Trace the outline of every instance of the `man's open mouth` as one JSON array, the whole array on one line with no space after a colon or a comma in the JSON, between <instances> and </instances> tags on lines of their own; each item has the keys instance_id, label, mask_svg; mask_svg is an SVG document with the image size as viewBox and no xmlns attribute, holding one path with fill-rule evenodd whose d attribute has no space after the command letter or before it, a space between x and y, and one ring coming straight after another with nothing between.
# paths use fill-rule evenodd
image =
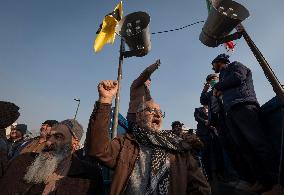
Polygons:
<instances>
[{"instance_id":1,"label":"man's open mouth","mask_svg":"<svg viewBox=\"0 0 284 195\"><path fill-rule=\"evenodd\" d=\"M160 125L160 120L158 119L153 119L152 122L152 124L159 125Z\"/></svg>"}]
</instances>

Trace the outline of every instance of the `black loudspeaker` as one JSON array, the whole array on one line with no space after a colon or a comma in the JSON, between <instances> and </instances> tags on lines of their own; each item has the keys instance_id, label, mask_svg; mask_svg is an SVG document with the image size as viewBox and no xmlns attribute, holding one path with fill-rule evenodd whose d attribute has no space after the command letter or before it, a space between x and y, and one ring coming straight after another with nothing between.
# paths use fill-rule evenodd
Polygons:
<instances>
[{"instance_id":1,"label":"black loudspeaker","mask_svg":"<svg viewBox=\"0 0 284 195\"><path fill-rule=\"evenodd\" d=\"M222 43L223 43L225 38L234 28L248 17L249 17L249 12L245 7L238 3L234 1L228 0L224 0L214 5L213 6L203 27L199 39L203 44L209 47L216 47Z\"/></svg>"},{"instance_id":2,"label":"black loudspeaker","mask_svg":"<svg viewBox=\"0 0 284 195\"><path fill-rule=\"evenodd\" d=\"M151 49L151 45L150 34L149 30L150 16L145 12L135 12L126 16L120 20L116 28L116 33L117 33L124 39L130 50L126 52L128 56L126 57L134 56L141 57L146 55Z\"/></svg>"}]
</instances>

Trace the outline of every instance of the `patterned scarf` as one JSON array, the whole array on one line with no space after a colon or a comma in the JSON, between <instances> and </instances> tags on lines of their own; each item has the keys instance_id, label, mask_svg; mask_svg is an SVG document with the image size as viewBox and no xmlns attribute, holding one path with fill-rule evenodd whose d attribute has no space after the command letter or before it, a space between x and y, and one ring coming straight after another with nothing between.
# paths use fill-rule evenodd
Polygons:
<instances>
[{"instance_id":1,"label":"patterned scarf","mask_svg":"<svg viewBox=\"0 0 284 195\"><path fill-rule=\"evenodd\" d=\"M161 195L164 194L168 194L169 176L170 171L169 170L170 166L169 162L168 153L169 151L182 152L189 150L190 146L185 142L181 138L169 131L164 131L156 132L139 128L136 124L132 128L132 132L135 138L139 144L147 146L152 148L153 152L151 157L151 161L150 180L147 186L145 195L157 194Z\"/></svg>"}]
</instances>

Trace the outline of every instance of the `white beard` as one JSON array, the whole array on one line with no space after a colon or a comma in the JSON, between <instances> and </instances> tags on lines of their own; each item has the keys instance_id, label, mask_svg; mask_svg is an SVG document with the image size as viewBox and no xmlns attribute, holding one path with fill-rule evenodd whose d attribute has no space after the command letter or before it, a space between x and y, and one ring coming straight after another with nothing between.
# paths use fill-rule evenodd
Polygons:
<instances>
[{"instance_id":1,"label":"white beard","mask_svg":"<svg viewBox=\"0 0 284 195\"><path fill-rule=\"evenodd\" d=\"M46 183L46 182L48 178L56 169L59 163L62 159L61 159L56 156L54 156L50 158L48 158L42 154L39 154L39 155L34 161L27 169L27 171L24 177L24 180L29 183L37 183L35 184L42 183Z\"/></svg>"},{"instance_id":2,"label":"white beard","mask_svg":"<svg viewBox=\"0 0 284 195\"><path fill-rule=\"evenodd\" d=\"M54 173L57 168L58 164L67 156L70 154L70 153L67 146L64 151L60 152L48 157L44 153L40 153L39 155L27 169L27 171L24 177L24 180L29 183L33 183L37 184L42 183L46 183L49 176Z\"/></svg>"},{"instance_id":3,"label":"white beard","mask_svg":"<svg viewBox=\"0 0 284 195\"><path fill-rule=\"evenodd\" d=\"M160 131L161 128L153 125L151 120L145 119L143 119L143 122L141 126L143 128L148 129L148 130L157 132Z\"/></svg>"}]
</instances>

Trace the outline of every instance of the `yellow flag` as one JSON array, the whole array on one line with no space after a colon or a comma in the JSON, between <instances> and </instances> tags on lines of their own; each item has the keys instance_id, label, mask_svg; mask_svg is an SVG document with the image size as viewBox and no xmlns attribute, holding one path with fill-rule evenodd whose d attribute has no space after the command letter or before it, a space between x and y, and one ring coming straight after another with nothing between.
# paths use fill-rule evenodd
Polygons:
<instances>
[{"instance_id":1,"label":"yellow flag","mask_svg":"<svg viewBox=\"0 0 284 195\"><path fill-rule=\"evenodd\" d=\"M123 12L122 5L122 0L115 8L112 13L107 14L104 18L104 19L97 32L98 35L97 36L95 40L94 47L95 52L99 52L103 47L106 43L113 43L115 39L115 28L118 22L121 20Z\"/></svg>"}]
</instances>

